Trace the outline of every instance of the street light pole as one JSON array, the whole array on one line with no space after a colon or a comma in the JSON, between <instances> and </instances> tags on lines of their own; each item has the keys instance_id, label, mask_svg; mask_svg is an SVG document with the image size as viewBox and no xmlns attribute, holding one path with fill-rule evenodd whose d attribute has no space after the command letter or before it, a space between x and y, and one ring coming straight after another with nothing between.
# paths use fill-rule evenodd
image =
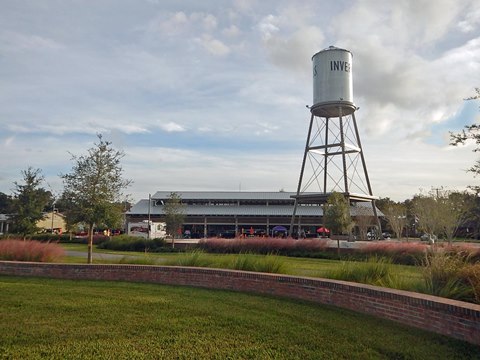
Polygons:
<instances>
[{"instance_id":1,"label":"street light pole","mask_svg":"<svg viewBox=\"0 0 480 360\"><path fill-rule=\"evenodd\" d=\"M147 239L150 240L151 224L151 194L149 194L148 212L148 234Z\"/></svg>"},{"instance_id":2,"label":"street light pole","mask_svg":"<svg viewBox=\"0 0 480 360\"><path fill-rule=\"evenodd\" d=\"M54 219L55 209L55 205L53 202L52 209L52 215L51 228L51 232L53 235L54 223Z\"/></svg>"}]
</instances>

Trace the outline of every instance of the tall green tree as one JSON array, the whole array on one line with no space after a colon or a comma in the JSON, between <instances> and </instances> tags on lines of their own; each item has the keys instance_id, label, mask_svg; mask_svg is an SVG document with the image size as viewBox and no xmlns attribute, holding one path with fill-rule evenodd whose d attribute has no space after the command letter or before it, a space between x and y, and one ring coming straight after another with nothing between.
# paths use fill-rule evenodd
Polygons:
<instances>
[{"instance_id":1,"label":"tall green tree","mask_svg":"<svg viewBox=\"0 0 480 360\"><path fill-rule=\"evenodd\" d=\"M67 197L69 195L65 192L56 200L55 205L58 210L64 217L65 222L66 230L70 235L70 240L72 237L74 232L79 230L79 226L82 226L81 221L78 217L75 205L72 200Z\"/></svg>"},{"instance_id":2,"label":"tall green tree","mask_svg":"<svg viewBox=\"0 0 480 360\"><path fill-rule=\"evenodd\" d=\"M184 222L185 216L184 209L185 211L185 206L182 202L181 198L176 192L172 192L167 200L164 205L163 210L165 215L166 223L166 228L167 234L171 236L172 240L172 247L176 246L175 245L175 237L180 233L181 235L181 228Z\"/></svg>"},{"instance_id":3,"label":"tall green tree","mask_svg":"<svg viewBox=\"0 0 480 360\"><path fill-rule=\"evenodd\" d=\"M72 155L73 166L71 172L61 176L64 183L64 192L62 196L69 202L69 210L70 224L85 223L88 229L88 263L92 263L93 241L93 235L95 226L115 227L122 221L122 209L120 205L124 197L123 191L131 184L131 180L124 179L121 161L125 152L114 149L111 142L103 140L102 134L97 134L98 142L84 155L78 156Z\"/></svg>"},{"instance_id":4,"label":"tall green tree","mask_svg":"<svg viewBox=\"0 0 480 360\"><path fill-rule=\"evenodd\" d=\"M12 205L14 225L14 231L22 235L24 240L27 235L35 233L39 230L36 225L38 221L45 218L44 211L48 203L51 201L52 195L40 185L45 181L40 169L35 169L29 167L22 171L22 174L24 183L22 184L15 182L14 196Z\"/></svg>"},{"instance_id":5,"label":"tall green tree","mask_svg":"<svg viewBox=\"0 0 480 360\"><path fill-rule=\"evenodd\" d=\"M350 235L352 229L355 224L352 220L350 212L350 206L349 202L346 197L342 194L338 192L333 192L329 197L324 207L324 223L326 227L330 229L332 235L340 235L345 234ZM338 254L340 251L340 242L337 236L337 244Z\"/></svg>"},{"instance_id":6,"label":"tall green tree","mask_svg":"<svg viewBox=\"0 0 480 360\"><path fill-rule=\"evenodd\" d=\"M4 193L0 192L0 214L10 214L12 211L12 205L13 201L12 197Z\"/></svg>"}]
</instances>

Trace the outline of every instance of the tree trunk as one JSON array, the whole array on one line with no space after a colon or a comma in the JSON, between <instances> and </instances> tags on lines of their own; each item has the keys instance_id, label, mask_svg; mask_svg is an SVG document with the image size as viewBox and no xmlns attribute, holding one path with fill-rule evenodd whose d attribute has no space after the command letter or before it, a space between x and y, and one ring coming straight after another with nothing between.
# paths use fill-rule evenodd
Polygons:
<instances>
[{"instance_id":1,"label":"tree trunk","mask_svg":"<svg viewBox=\"0 0 480 360\"><path fill-rule=\"evenodd\" d=\"M91 224L89 225L88 238L88 255L87 262L88 264L92 264L93 245L93 224Z\"/></svg>"}]
</instances>

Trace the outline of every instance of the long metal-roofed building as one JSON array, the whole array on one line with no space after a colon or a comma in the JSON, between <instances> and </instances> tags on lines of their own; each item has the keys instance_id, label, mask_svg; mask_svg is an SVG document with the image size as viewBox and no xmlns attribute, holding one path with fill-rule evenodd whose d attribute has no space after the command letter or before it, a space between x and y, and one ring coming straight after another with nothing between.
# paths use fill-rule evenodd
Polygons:
<instances>
[{"instance_id":1,"label":"long metal-roofed building","mask_svg":"<svg viewBox=\"0 0 480 360\"><path fill-rule=\"evenodd\" d=\"M221 191L174 191L182 200L184 207L183 211L185 216L183 232L189 231L193 237L221 236L227 234L234 234L249 233L253 230L257 234L272 234L289 228L295 201L291 196L297 193L289 192L255 192L239 191L235 192ZM173 191L158 191L149 199L142 199L126 213L126 222L137 222L149 219L154 222L161 222L165 221L164 205L171 195ZM308 234L316 234L317 228L321 226L323 221L323 211L322 206L315 204L302 204L297 206L294 232L303 231ZM365 207L361 203L351 207L351 214L355 217L360 211L363 215L368 209L368 203Z\"/></svg>"}]
</instances>

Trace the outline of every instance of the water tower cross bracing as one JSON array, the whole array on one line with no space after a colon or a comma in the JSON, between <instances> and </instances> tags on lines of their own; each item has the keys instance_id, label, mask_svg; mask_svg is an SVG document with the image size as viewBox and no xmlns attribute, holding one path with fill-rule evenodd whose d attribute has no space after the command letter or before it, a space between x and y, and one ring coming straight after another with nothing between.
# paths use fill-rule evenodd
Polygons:
<instances>
[{"instance_id":1,"label":"water tower cross bracing","mask_svg":"<svg viewBox=\"0 0 480 360\"><path fill-rule=\"evenodd\" d=\"M360 202L372 202L372 214L377 220L378 229L381 233L374 196L371 187L355 115L357 108L353 103L352 55L350 51L331 46L317 53L312 57L313 69L313 104L310 108L311 114L304 154L302 163L290 229L290 235L293 230L298 204L324 204L332 192L341 192L353 204Z\"/></svg>"}]
</instances>

